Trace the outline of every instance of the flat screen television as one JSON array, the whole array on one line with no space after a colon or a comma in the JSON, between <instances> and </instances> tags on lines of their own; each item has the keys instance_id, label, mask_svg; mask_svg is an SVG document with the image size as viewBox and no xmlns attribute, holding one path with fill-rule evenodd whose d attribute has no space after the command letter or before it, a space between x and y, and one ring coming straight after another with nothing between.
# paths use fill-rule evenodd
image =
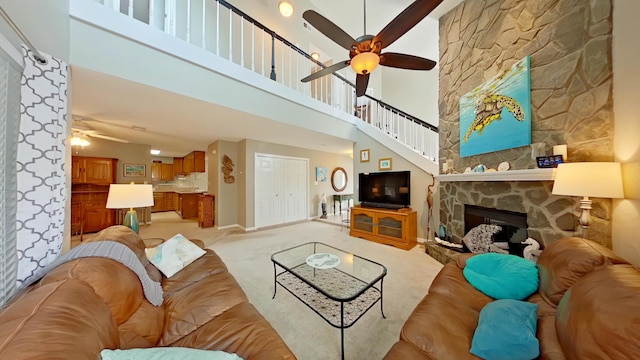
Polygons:
<instances>
[{"instance_id":1,"label":"flat screen television","mask_svg":"<svg viewBox=\"0 0 640 360\"><path fill-rule=\"evenodd\" d=\"M386 172L364 173L359 173L359 200L362 207L375 207L395 209L410 207L410 171L395 171L393 172Z\"/></svg>"}]
</instances>

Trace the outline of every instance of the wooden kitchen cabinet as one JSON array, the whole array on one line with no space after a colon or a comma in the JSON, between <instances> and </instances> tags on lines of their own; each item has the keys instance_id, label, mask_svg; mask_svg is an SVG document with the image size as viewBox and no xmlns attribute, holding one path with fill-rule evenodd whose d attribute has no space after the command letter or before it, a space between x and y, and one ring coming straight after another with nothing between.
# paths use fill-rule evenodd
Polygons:
<instances>
[{"instance_id":1,"label":"wooden kitchen cabinet","mask_svg":"<svg viewBox=\"0 0 640 360\"><path fill-rule=\"evenodd\" d=\"M183 162L183 173L188 174L195 172L205 172L205 153L202 151L193 151L184 157Z\"/></svg>"},{"instance_id":2,"label":"wooden kitchen cabinet","mask_svg":"<svg viewBox=\"0 0 640 360\"><path fill-rule=\"evenodd\" d=\"M191 218L198 218L198 196L201 194L195 193L177 193L176 195L178 198L178 205L175 211L184 219Z\"/></svg>"},{"instance_id":3,"label":"wooden kitchen cabinet","mask_svg":"<svg viewBox=\"0 0 640 360\"><path fill-rule=\"evenodd\" d=\"M164 206L165 204L164 211L173 211L175 208L174 201L175 193L173 192L165 192L164 201Z\"/></svg>"},{"instance_id":4,"label":"wooden kitchen cabinet","mask_svg":"<svg viewBox=\"0 0 640 360\"><path fill-rule=\"evenodd\" d=\"M71 206L71 222L74 224L82 224L82 229L84 233L96 232L115 224L115 210L106 208L106 202L108 195L108 187L104 186L88 184L78 184L72 189Z\"/></svg>"},{"instance_id":5,"label":"wooden kitchen cabinet","mask_svg":"<svg viewBox=\"0 0 640 360\"><path fill-rule=\"evenodd\" d=\"M115 224L115 209L106 209L106 203L110 184L116 183L117 175L117 165L118 159L108 158L86 157L72 156L72 183L71 206L71 220L72 224L81 226L81 230L85 233L96 232Z\"/></svg>"},{"instance_id":6,"label":"wooden kitchen cabinet","mask_svg":"<svg viewBox=\"0 0 640 360\"><path fill-rule=\"evenodd\" d=\"M173 164L167 164L159 162L153 162L151 166L151 173L152 181L172 181L174 176L173 171Z\"/></svg>"},{"instance_id":7,"label":"wooden kitchen cabinet","mask_svg":"<svg viewBox=\"0 0 640 360\"><path fill-rule=\"evenodd\" d=\"M173 173L173 164L168 164L162 163L161 166L161 174L160 179L164 181L173 181L174 174Z\"/></svg>"},{"instance_id":8,"label":"wooden kitchen cabinet","mask_svg":"<svg viewBox=\"0 0 640 360\"><path fill-rule=\"evenodd\" d=\"M153 162L151 166L151 175L152 181L159 181L161 177L162 169L162 164L158 162Z\"/></svg>"},{"instance_id":9,"label":"wooden kitchen cabinet","mask_svg":"<svg viewBox=\"0 0 640 360\"><path fill-rule=\"evenodd\" d=\"M173 160L173 171L174 175L184 174L183 164L184 160L181 156L180 158L174 157Z\"/></svg>"},{"instance_id":10,"label":"wooden kitchen cabinet","mask_svg":"<svg viewBox=\"0 0 640 360\"><path fill-rule=\"evenodd\" d=\"M154 212L160 212L165 211L165 193L163 192L154 192L153 195L154 204L151 211Z\"/></svg>"},{"instance_id":11,"label":"wooden kitchen cabinet","mask_svg":"<svg viewBox=\"0 0 640 360\"><path fill-rule=\"evenodd\" d=\"M351 208L350 229L350 236L358 237L380 243L394 246L403 249L408 250L414 247L417 243L417 212L410 209L391 210L387 209L367 208L357 206Z\"/></svg>"},{"instance_id":12,"label":"wooden kitchen cabinet","mask_svg":"<svg viewBox=\"0 0 640 360\"><path fill-rule=\"evenodd\" d=\"M108 185L115 182L117 175L117 159L109 158L83 157L78 157L74 156L72 159L72 184L83 184Z\"/></svg>"}]
</instances>

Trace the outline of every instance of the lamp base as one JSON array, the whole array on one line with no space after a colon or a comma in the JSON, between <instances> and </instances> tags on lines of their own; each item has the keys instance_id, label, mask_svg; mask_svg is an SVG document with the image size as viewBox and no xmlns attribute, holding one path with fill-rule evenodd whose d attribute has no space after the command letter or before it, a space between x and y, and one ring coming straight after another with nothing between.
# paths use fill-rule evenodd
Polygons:
<instances>
[{"instance_id":1,"label":"lamp base","mask_svg":"<svg viewBox=\"0 0 640 360\"><path fill-rule=\"evenodd\" d=\"M128 227L138 234L139 232L139 223L137 217L137 213L136 211L131 209L126 213L123 224L124 226Z\"/></svg>"}]
</instances>

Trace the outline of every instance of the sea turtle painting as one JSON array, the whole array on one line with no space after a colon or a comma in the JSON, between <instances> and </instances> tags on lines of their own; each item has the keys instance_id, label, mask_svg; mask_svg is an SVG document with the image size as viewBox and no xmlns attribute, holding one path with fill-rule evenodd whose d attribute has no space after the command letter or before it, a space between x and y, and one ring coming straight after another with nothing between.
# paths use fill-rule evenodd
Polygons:
<instances>
[{"instance_id":1,"label":"sea turtle painting","mask_svg":"<svg viewBox=\"0 0 640 360\"><path fill-rule=\"evenodd\" d=\"M525 57L503 72L478 87L460 97L460 156L464 157L529 145L531 141L531 109L529 57Z\"/></svg>"},{"instance_id":2,"label":"sea turtle painting","mask_svg":"<svg viewBox=\"0 0 640 360\"><path fill-rule=\"evenodd\" d=\"M480 136L486 127L491 124L494 120L502 120L501 114L504 107L513 115L515 119L522 122L525 118L524 110L516 100L508 96L498 94L494 94L487 92L483 92L478 98L476 102L475 113L475 119L469 127L464 137L463 141L466 142L474 131L477 131Z\"/></svg>"}]
</instances>

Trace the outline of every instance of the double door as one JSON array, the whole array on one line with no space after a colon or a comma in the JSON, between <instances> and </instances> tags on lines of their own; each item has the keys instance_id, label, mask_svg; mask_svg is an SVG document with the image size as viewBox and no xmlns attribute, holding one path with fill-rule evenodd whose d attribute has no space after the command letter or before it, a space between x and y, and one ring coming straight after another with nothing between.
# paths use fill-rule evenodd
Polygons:
<instances>
[{"instance_id":1,"label":"double door","mask_svg":"<svg viewBox=\"0 0 640 360\"><path fill-rule=\"evenodd\" d=\"M255 163L255 224L257 228L292 222L306 219L308 211L308 159L284 157L274 155L256 154Z\"/></svg>"}]
</instances>

